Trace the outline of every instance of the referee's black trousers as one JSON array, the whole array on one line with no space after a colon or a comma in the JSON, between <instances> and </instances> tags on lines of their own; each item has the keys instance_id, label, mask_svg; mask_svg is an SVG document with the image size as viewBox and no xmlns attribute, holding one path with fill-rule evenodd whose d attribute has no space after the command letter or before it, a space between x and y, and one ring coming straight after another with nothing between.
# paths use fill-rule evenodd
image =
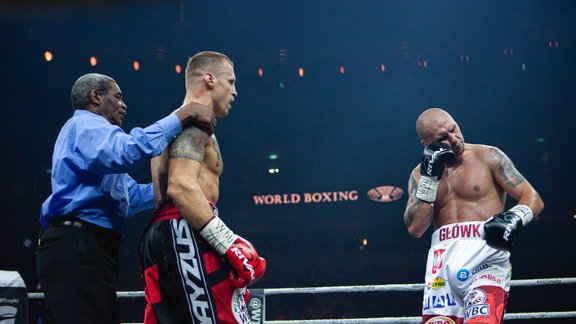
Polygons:
<instances>
[{"instance_id":1,"label":"referee's black trousers","mask_svg":"<svg viewBox=\"0 0 576 324\"><path fill-rule=\"evenodd\" d=\"M116 285L118 274L118 251L120 243L120 236L113 233L107 235L106 230L93 232L83 226L78 227L70 225L57 224L46 229L41 238L37 253L37 271L39 283L44 293L50 314L58 324L97 323L119 323L119 307L116 292Z\"/></svg>"}]
</instances>

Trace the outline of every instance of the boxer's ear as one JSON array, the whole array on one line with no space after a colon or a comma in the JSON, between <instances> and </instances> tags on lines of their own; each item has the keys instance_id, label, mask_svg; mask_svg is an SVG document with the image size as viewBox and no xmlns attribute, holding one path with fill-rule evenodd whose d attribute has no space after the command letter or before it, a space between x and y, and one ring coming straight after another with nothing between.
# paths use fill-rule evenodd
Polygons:
<instances>
[{"instance_id":1,"label":"boxer's ear","mask_svg":"<svg viewBox=\"0 0 576 324\"><path fill-rule=\"evenodd\" d=\"M205 83L210 89L214 87L215 83L215 79L214 75L210 72L206 72L204 75L204 81Z\"/></svg>"}]
</instances>

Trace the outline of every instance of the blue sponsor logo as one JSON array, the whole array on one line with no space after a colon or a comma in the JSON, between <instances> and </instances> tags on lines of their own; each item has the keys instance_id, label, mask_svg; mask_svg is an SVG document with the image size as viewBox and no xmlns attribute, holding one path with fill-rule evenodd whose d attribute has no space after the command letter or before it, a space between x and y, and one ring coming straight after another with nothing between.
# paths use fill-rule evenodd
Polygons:
<instances>
[{"instance_id":1,"label":"blue sponsor logo","mask_svg":"<svg viewBox=\"0 0 576 324\"><path fill-rule=\"evenodd\" d=\"M473 275L477 273L486 269L490 268L492 267L488 264L483 264L479 266L472 270L472 273Z\"/></svg>"},{"instance_id":2,"label":"blue sponsor logo","mask_svg":"<svg viewBox=\"0 0 576 324\"><path fill-rule=\"evenodd\" d=\"M466 320L478 317L488 317L490 314L490 305L486 304L482 304L478 305L475 305L471 307L466 308L464 316L465 320Z\"/></svg>"},{"instance_id":3,"label":"blue sponsor logo","mask_svg":"<svg viewBox=\"0 0 576 324\"><path fill-rule=\"evenodd\" d=\"M470 274L470 272L466 269L460 269L457 273L457 279L461 281L465 281L469 278Z\"/></svg>"},{"instance_id":4,"label":"blue sponsor logo","mask_svg":"<svg viewBox=\"0 0 576 324\"><path fill-rule=\"evenodd\" d=\"M423 306L423 310L436 309L441 309L449 307L457 306L454 296L450 293L446 293L446 294L427 296L424 301Z\"/></svg>"}]
</instances>

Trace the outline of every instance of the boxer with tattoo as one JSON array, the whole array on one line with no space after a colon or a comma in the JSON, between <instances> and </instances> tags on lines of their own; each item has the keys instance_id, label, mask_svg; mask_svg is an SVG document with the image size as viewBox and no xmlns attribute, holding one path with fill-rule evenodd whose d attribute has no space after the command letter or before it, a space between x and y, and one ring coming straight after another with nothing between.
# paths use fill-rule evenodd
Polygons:
<instances>
[{"instance_id":1,"label":"boxer with tattoo","mask_svg":"<svg viewBox=\"0 0 576 324\"><path fill-rule=\"evenodd\" d=\"M539 194L515 167L511 160L497 147L466 143L457 123L445 110L432 108L423 112L416 121L416 129L424 149L421 163L412 170L408 186L409 197L403 218L410 235L419 239L433 223L432 243L428 254L422 319L422 323L436 323L440 320L444 323L502 323L508 297L511 266L509 260L513 239L533 218L537 219L544 206ZM505 202L508 195L518 202L515 206L504 212Z\"/></svg>"},{"instance_id":2,"label":"boxer with tattoo","mask_svg":"<svg viewBox=\"0 0 576 324\"><path fill-rule=\"evenodd\" d=\"M144 323L250 323L246 305L249 292L246 288L262 277L266 268L266 261L259 256L252 244L229 229L219 216L216 206L219 196L219 178L223 170L223 160L215 135L209 135L197 127L188 127L177 137L161 155L151 161L152 178L154 185L156 209L153 220L142 237L140 248L140 258L142 274L145 281L145 295L147 303ZM237 94L233 62L223 54L209 51L196 54L188 62L186 70L186 95L184 102L197 102L212 108L217 119L226 117Z\"/></svg>"},{"instance_id":3,"label":"boxer with tattoo","mask_svg":"<svg viewBox=\"0 0 576 324\"><path fill-rule=\"evenodd\" d=\"M137 127L126 133L121 127L128 111L124 96L117 82L109 76L97 73L88 73L78 78L72 87L70 97L74 112L61 129L54 146L52 158L51 181L52 194L42 204L40 219L42 227L36 258L38 281L45 296L50 316L58 324L99 323L119 323L119 303L116 293L119 265L119 247L129 219L139 212L153 207L153 189L151 183L139 184L127 173L139 162L160 155L174 137L187 127L193 124L212 134L216 120L211 108L192 102L184 105L169 115L144 128Z\"/></svg>"}]
</instances>

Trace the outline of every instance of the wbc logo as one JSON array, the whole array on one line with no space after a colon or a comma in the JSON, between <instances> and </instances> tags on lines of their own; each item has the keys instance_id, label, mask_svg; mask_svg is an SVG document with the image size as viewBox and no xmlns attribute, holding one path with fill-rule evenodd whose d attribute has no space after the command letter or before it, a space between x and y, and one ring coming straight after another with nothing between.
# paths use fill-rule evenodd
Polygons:
<instances>
[{"instance_id":1,"label":"wbc logo","mask_svg":"<svg viewBox=\"0 0 576 324\"><path fill-rule=\"evenodd\" d=\"M484 317L489 316L490 310L490 306L487 302L487 298L486 294L482 289L476 288L465 297L464 302L466 307L464 316L465 320L477 317Z\"/></svg>"}]
</instances>

